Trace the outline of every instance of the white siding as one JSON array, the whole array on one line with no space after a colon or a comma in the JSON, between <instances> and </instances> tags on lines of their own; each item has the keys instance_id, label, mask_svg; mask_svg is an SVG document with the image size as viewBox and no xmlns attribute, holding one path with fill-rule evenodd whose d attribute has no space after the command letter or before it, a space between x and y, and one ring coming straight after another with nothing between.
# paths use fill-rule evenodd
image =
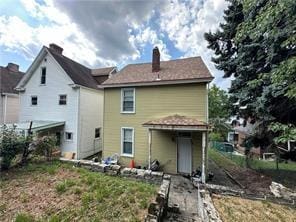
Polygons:
<instances>
[{"instance_id":1,"label":"white siding","mask_svg":"<svg viewBox=\"0 0 296 222\"><path fill-rule=\"evenodd\" d=\"M103 91L87 89L82 87L80 90L80 94L79 123L80 139L79 154L80 152L79 158L83 158L91 155L99 151L99 146L95 148L95 144L102 144L103 122ZM101 138L95 140L95 128L101 128Z\"/></svg>"},{"instance_id":2,"label":"white siding","mask_svg":"<svg viewBox=\"0 0 296 222\"><path fill-rule=\"evenodd\" d=\"M20 121L38 120L61 121L65 121L64 132L73 132L73 141L65 141L64 135L62 135L62 145L61 143L62 152L70 151L76 153L78 145L78 113L79 89L74 89L68 85L73 83L72 81L64 71L52 57L51 55L46 55L46 61L43 59L41 63L25 86L25 92L20 93L20 102L21 106L20 115ZM46 85L40 85L41 71L41 67L46 67ZM59 94L67 94L67 105L59 105ZM38 96L38 106L31 106L31 98L32 94Z\"/></svg>"}]
</instances>

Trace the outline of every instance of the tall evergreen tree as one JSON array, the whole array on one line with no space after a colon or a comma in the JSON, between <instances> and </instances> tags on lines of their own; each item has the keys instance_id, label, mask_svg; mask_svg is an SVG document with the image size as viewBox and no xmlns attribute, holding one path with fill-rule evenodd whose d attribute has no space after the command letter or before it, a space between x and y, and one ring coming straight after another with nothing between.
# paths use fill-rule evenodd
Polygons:
<instances>
[{"instance_id":1,"label":"tall evergreen tree","mask_svg":"<svg viewBox=\"0 0 296 222\"><path fill-rule=\"evenodd\" d=\"M228 8L225 12L225 22L216 33L206 33L205 36L209 43L209 48L214 50L215 56L213 59L217 68L223 70L226 77L234 76L230 90L232 101L239 102L239 106L234 106L232 111L245 117L251 116L255 118L259 124L258 133L261 136L270 136L268 126L273 122L278 122L282 124L292 124L291 127L296 123L296 28L296 1L292 0L250 0L238 1L230 1ZM233 20L229 19L229 15L233 16L242 13L241 20ZM231 46L232 51L224 47L225 42L231 42ZM243 110L238 108L244 106Z\"/></svg>"}]
</instances>

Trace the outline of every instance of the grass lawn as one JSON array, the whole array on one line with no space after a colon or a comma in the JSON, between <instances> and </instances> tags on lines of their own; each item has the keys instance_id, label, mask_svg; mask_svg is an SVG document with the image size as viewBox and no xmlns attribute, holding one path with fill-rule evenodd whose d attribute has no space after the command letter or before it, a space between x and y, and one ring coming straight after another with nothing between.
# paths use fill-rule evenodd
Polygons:
<instances>
[{"instance_id":1,"label":"grass lawn","mask_svg":"<svg viewBox=\"0 0 296 222\"><path fill-rule=\"evenodd\" d=\"M256 201L244 199L237 197L225 196L217 195L213 195L213 201L216 209L217 209L222 220L226 222L238 221L243 222L255 221L266 222L277 222L281 221L286 222L296 222L296 209L281 205L275 204L265 201Z\"/></svg>"},{"instance_id":2,"label":"grass lawn","mask_svg":"<svg viewBox=\"0 0 296 222\"><path fill-rule=\"evenodd\" d=\"M20 222L33 221L48 221L52 222L65 221L143 221L149 202L155 197L157 186L124 178L108 176L103 174L94 172L81 168L73 168L71 165L59 162L51 163L39 163L31 164L23 168L13 169L7 172L2 172L0 183L1 194L0 203L0 215L1 221L16 221Z\"/></svg>"},{"instance_id":3,"label":"grass lawn","mask_svg":"<svg viewBox=\"0 0 296 222\"><path fill-rule=\"evenodd\" d=\"M251 169L255 170L260 173L268 176L274 181L281 183L289 188L296 189L296 162L283 163L285 162L279 163L279 170L276 169L275 162L259 160L258 159L250 160ZM233 168L237 170L246 168L245 161L245 157L241 156L233 155L226 153L222 153L214 149L209 149L209 157L214 161L221 167L229 171L233 171Z\"/></svg>"}]
</instances>

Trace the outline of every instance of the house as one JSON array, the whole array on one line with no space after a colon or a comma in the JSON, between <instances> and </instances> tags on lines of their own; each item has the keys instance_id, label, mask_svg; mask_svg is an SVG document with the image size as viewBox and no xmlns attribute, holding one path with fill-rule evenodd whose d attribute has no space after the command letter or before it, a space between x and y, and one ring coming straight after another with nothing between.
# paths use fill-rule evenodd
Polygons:
<instances>
[{"instance_id":1,"label":"house","mask_svg":"<svg viewBox=\"0 0 296 222\"><path fill-rule=\"evenodd\" d=\"M49 48L44 46L39 53L16 88L20 94L20 116L19 121L16 125L18 130L23 130L26 134L29 129L38 136L45 135L56 135L59 146L63 154L68 153L73 153L73 158L80 159L93 155L101 150L101 141L103 122L103 90L98 87L108 76L116 71L115 67L99 69L90 69L70 59L63 55L63 49L59 46L55 44L50 44Z\"/></svg>"},{"instance_id":2,"label":"house","mask_svg":"<svg viewBox=\"0 0 296 222\"><path fill-rule=\"evenodd\" d=\"M19 99L18 92L14 89L24 74L23 72L19 71L19 67L17 64L11 63L7 63L9 64L5 67L0 66L0 125L9 123L13 123L18 121L19 111Z\"/></svg>"},{"instance_id":3,"label":"house","mask_svg":"<svg viewBox=\"0 0 296 222\"><path fill-rule=\"evenodd\" d=\"M205 176L207 148L207 133L209 129L208 120L208 85L213 78L203 61L201 57L196 57L160 62L160 54L157 47L153 49L152 63L136 64L130 64L125 67L115 75L112 76L102 84L104 91L104 124L103 147L103 157L111 156L116 153L120 155L120 162L125 165L129 164L132 159L137 166L146 167L150 168L150 164L155 159L159 160L162 171L175 174L177 173L190 174L199 167Z\"/></svg>"}]
</instances>

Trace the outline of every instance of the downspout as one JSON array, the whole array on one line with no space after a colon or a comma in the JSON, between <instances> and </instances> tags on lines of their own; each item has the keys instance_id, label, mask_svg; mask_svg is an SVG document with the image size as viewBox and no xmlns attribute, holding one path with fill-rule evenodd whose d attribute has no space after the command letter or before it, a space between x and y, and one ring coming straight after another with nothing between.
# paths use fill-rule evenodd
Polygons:
<instances>
[{"instance_id":1,"label":"downspout","mask_svg":"<svg viewBox=\"0 0 296 222\"><path fill-rule=\"evenodd\" d=\"M150 129L148 129L148 137L149 151L149 155L148 162L149 160L148 166L149 171L151 168L151 151L152 137L152 130Z\"/></svg>"},{"instance_id":2,"label":"downspout","mask_svg":"<svg viewBox=\"0 0 296 222\"><path fill-rule=\"evenodd\" d=\"M4 112L3 123L6 124L7 111L7 107L8 95L5 95L4 104Z\"/></svg>"},{"instance_id":3,"label":"downspout","mask_svg":"<svg viewBox=\"0 0 296 222\"><path fill-rule=\"evenodd\" d=\"M205 160L206 156L205 152L206 144L206 132L202 132L202 183L205 183L206 182L205 169Z\"/></svg>"}]
</instances>

